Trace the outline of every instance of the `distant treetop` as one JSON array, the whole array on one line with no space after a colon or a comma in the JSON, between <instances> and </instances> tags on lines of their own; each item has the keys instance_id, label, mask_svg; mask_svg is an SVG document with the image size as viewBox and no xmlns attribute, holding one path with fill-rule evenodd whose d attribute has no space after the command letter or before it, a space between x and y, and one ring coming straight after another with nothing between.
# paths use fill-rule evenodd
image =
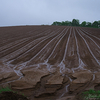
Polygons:
<instances>
[{"instance_id":1,"label":"distant treetop","mask_svg":"<svg viewBox=\"0 0 100 100\"><path fill-rule=\"evenodd\" d=\"M73 19L71 23L71 21L67 21L57 22L58 21L53 22L52 26L53 25L60 26L75 26L88 27L100 28L100 20L98 21L94 21L93 23L84 21L80 24L80 21L77 19Z\"/></svg>"}]
</instances>

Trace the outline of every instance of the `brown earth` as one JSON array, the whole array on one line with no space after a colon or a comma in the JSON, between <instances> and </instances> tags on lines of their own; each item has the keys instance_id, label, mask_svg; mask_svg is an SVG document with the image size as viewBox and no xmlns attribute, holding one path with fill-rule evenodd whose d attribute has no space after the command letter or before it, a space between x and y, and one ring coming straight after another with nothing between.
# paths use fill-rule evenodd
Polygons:
<instances>
[{"instance_id":1,"label":"brown earth","mask_svg":"<svg viewBox=\"0 0 100 100\"><path fill-rule=\"evenodd\" d=\"M19 94L11 92L3 92L1 93L0 94L0 100L29 100L27 98Z\"/></svg>"},{"instance_id":2,"label":"brown earth","mask_svg":"<svg viewBox=\"0 0 100 100\"><path fill-rule=\"evenodd\" d=\"M55 26L16 26L12 27L0 27L0 81L0 85L1 87L5 87L10 86L13 90L24 93L28 98L30 100L77 100L77 95L78 95L84 91L91 89L100 90L100 36L100 29L90 28L77 27Z\"/></svg>"}]
</instances>

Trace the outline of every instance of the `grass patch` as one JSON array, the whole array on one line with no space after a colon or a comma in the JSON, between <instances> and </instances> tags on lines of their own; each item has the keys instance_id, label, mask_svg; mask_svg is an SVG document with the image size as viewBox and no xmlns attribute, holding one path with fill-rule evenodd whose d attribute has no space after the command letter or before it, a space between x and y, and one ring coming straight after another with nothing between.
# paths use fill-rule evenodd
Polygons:
<instances>
[{"instance_id":1,"label":"grass patch","mask_svg":"<svg viewBox=\"0 0 100 100\"><path fill-rule=\"evenodd\" d=\"M15 92L13 91L8 87L4 88L2 88L0 89L0 93L10 91L11 92Z\"/></svg>"},{"instance_id":2,"label":"grass patch","mask_svg":"<svg viewBox=\"0 0 100 100\"><path fill-rule=\"evenodd\" d=\"M93 99L98 100L100 100L100 91L99 90L97 91L91 89L88 91L86 91L82 93L82 95L84 99L85 100Z\"/></svg>"},{"instance_id":3,"label":"grass patch","mask_svg":"<svg viewBox=\"0 0 100 100\"><path fill-rule=\"evenodd\" d=\"M25 95L24 94L20 92L20 93L17 92L12 90L8 87L4 87L6 88L0 88L0 93L5 92L11 92L23 95L24 97Z\"/></svg>"}]
</instances>

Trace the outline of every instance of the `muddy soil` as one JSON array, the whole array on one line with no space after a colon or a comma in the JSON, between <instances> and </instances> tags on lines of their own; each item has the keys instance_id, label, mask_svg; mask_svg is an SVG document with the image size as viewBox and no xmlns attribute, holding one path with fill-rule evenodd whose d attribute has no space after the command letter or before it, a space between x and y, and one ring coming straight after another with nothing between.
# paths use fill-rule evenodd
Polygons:
<instances>
[{"instance_id":1,"label":"muddy soil","mask_svg":"<svg viewBox=\"0 0 100 100\"><path fill-rule=\"evenodd\" d=\"M76 95L77 95L83 91L87 90L91 88L96 90L100 88L100 80L99 82L100 76L100 72L99 74L100 68L100 29L92 28L77 27L61 26L16 26L12 27L0 27L0 81L0 86L3 87L9 86L14 90L23 92L30 100L62 100L66 99L71 100L75 100Z\"/></svg>"}]
</instances>

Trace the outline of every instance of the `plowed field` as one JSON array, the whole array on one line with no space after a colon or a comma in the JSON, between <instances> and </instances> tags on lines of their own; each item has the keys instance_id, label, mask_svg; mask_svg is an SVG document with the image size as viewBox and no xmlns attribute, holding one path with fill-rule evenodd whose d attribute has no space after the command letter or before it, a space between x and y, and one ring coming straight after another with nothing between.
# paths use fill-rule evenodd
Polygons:
<instances>
[{"instance_id":1,"label":"plowed field","mask_svg":"<svg viewBox=\"0 0 100 100\"><path fill-rule=\"evenodd\" d=\"M16 65L29 66L30 66L34 65L38 67L42 65L43 64L47 65L48 70L55 66L60 67L60 71L62 74L65 70L72 71L80 69L87 69L92 71L96 71L99 70L100 66L100 29L85 28L73 27L45 26L23 26L19 27L1 27L0 30L0 60L2 61L9 66L9 64Z\"/></svg>"},{"instance_id":2,"label":"plowed field","mask_svg":"<svg viewBox=\"0 0 100 100\"><path fill-rule=\"evenodd\" d=\"M91 82L93 83L95 87L95 83L100 83L99 79L100 73L98 73L100 70L100 29L92 28L75 27L65 26L15 26L13 27L0 27L0 81L0 86L10 84L13 89L22 90L26 90L23 92L25 92L27 96L31 96L32 99L29 100L41 100L50 100L50 99L47 95L48 99L43 97L44 98L37 99L33 97L38 97L42 95L55 93L57 94L51 99L54 100L55 100L64 96L68 91L74 91L76 94L83 90L84 85L82 84L87 84L87 82ZM91 87L93 85L88 84L84 89L87 87ZM27 89L34 89L34 91L29 90ZM73 78L73 77L77 77L78 78ZM27 91L32 91L30 92L26 92ZM78 90L77 92L75 91ZM69 90L68 89L69 86Z\"/></svg>"}]
</instances>

